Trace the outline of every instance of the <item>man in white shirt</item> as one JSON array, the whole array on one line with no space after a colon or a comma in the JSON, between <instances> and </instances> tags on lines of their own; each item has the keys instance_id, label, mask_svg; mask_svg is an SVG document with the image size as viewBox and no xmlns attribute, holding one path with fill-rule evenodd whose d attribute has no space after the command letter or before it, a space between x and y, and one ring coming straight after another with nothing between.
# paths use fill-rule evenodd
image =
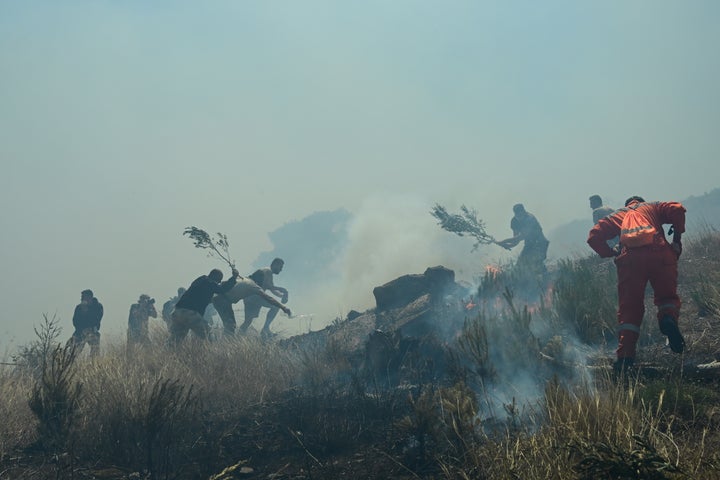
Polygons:
<instances>
[{"instance_id":1,"label":"man in white shirt","mask_svg":"<svg viewBox=\"0 0 720 480\"><path fill-rule=\"evenodd\" d=\"M240 332L244 334L254 319L258 317L262 307L268 307L265 323L261 331L261 336L266 337L271 337L270 325L278 313L279 307L277 306L278 302L269 302L266 297L258 295L252 295L244 299L245 321L240 327ZM277 297L281 297L280 304L285 304L288 300L288 292L285 288L274 285L273 276L279 274L282 270L284 266L284 261L280 258L275 258L271 263L270 267L261 268L252 273L249 278L253 280L263 291L268 291Z\"/></svg>"},{"instance_id":2,"label":"man in white shirt","mask_svg":"<svg viewBox=\"0 0 720 480\"><path fill-rule=\"evenodd\" d=\"M281 310L289 316L291 316L291 310L263 290L259 285L249 278L240 278L232 289L225 293L213 296L212 304L223 322L225 335L228 336L233 336L236 328L236 321L233 309L233 305L242 300L246 301L249 297L255 297L265 305L271 306L275 311ZM247 323L247 310L245 311L246 320L240 330L244 333L251 322L252 318Z\"/></svg>"}]
</instances>

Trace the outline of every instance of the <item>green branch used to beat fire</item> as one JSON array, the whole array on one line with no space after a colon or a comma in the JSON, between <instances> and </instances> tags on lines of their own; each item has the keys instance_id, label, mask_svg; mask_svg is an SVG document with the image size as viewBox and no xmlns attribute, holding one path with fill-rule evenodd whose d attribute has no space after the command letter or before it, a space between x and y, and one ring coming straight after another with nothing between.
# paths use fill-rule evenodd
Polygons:
<instances>
[{"instance_id":1,"label":"green branch used to beat fire","mask_svg":"<svg viewBox=\"0 0 720 480\"><path fill-rule=\"evenodd\" d=\"M494 244L498 244L494 237L488 234L485 229L485 224L483 220L478 218L476 210L468 208L464 205L460 206L461 213L457 214L449 213L446 208L438 204L436 204L431 211L431 215L437 219L442 229L460 236L469 236L474 238L476 242L473 246L473 252L481 245Z\"/></svg>"},{"instance_id":2,"label":"green branch used to beat fire","mask_svg":"<svg viewBox=\"0 0 720 480\"><path fill-rule=\"evenodd\" d=\"M191 227L185 227L183 234L191 238L194 242L195 247L208 250L208 256L221 259L227 263L230 267L234 269L235 265L229 253L229 243L226 235L219 232L217 234L217 238L214 238L204 230L191 225Z\"/></svg>"}]
</instances>

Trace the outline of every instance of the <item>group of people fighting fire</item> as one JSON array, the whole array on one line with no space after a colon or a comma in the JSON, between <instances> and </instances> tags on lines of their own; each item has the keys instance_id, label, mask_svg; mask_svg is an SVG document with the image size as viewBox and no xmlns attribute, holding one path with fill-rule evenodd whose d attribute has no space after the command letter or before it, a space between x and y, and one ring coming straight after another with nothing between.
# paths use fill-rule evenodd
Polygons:
<instances>
[{"instance_id":1,"label":"group of people fighting fire","mask_svg":"<svg viewBox=\"0 0 720 480\"><path fill-rule=\"evenodd\" d=\"M263 306L269 308L264 325L260 333L263 338L273 337L270 326L280 309L290 317L292 312L285 304L288 300L288 289L274 285L273 276L280 273L285 265L281 258L275 258L268 267L258 269L247 277L241 277L236 269L232 269L231 277L223 282L223 273L217 268L195 279L187 289L180 287L177 296L169 300L163 305L162 314L170 333L169 344L174 347L185 338L190 330L201 339L208 339L210 326L205 314L211 303L222 320L225 335L234 335L237 327L233 305L243 299L244 305L244 320L239 329L244 335L254 319L258 317ZM104 309L91 290L82 290L81 302L75 309L72 322L75 330L68 343L74 345L81 351L86 343L90 346L92 356L99 354L100 335L99 331ZM128 322L128 346L149 345L149 318L157 318L155 300L148 295L142 294L137 303L131 305Z\"/></svg>"},{"instance_id":2,"label":"group of people fighting fire","mask_svg":"<svg viewBox=\"0 0 720 480\"><path fill-rule=\"evenodd\" d=\"M594 223L587 240L590 247L603 258L613 258L617 271L618 313L618 342L615 370L622 370L633 366L645 308L644 303L645 289L648 281L653 289L659 329L667 338L670 349L676 353L682 353L686 344L677 324L681 302L677 292L678 260L682 252L681 237L685 230L685 208L679 202L646 202L642 197L634 196L627 199L623 208L613 209L604 205L599 194L589 197ZM244 300L244 321L238 329L243 335L264 306L269 308L261 334L263 338L273 337L269 327L280 309L290 317L292 311L284 305L288 300L288 290L274 285L272 277L282 271L285 261L276 257L269 267L258 269L248 277L241 277L233 267L230 279L223 282L223 273L217 268L195 279L187 289L178 288L178 296L165 303L162 312L170 333L169 345L178 345L191 331L202 340L208 338L209 324L204 316L209 305L213 306L222 320L225 335L234 335L237 326L232 305ZM537 219L520 204L513 206L514 215L510 225L514 236L495 243L509 250L523 241L523 248L516 262L518 267L544 273L549 243ZM68 342L82 348L86 342L91 346L91 355L98 354L100 337L99 331L104 309L89 289L81 292L81 302L75 309L73 319L74 333ZM128 325L128 345L149 344L148 322L150 317L157 318L154 299L144 294L131 306ZM671 224L668 234L673 238L668 242L663 227Z\"/></svg>"}]
</instances>

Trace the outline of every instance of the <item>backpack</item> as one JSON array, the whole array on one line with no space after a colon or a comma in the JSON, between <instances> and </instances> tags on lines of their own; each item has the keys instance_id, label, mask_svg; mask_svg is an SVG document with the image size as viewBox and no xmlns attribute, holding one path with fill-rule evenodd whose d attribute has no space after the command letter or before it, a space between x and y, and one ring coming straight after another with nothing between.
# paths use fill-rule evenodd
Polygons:
<instances>
[{"instance_id":1,"label":"backpack","mask_svg":"<svg viewBox=\"0 0 720 480\"><path fill-rule=\"evenodd\" d=\"M647 204L641 203L627 208L627 212L622 221L620 237L620 242L624 247L633 248L648 245L652 243L657 232L650 219L645 213L645 209L638 208Z\"/></svg>"},{"instance_id":2,"label":"backpack","mask_svg":"<svg viewBox=\"0 0 720 480\"><path fill-rule=\"evenodd\" d=\"M262 284L264 280L264 274L262 270L263 269L259 269L254 272L248 277L252 280L259 286L262 288L263 286Z\"/></svg>"}]
</instances>

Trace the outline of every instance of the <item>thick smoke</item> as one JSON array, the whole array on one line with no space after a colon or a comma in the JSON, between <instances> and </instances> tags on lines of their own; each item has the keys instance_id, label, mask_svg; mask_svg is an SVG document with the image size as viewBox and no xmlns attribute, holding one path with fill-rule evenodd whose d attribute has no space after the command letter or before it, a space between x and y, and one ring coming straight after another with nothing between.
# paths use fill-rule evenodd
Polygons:
<instances>
[{"instance_id":1,"label":"thick smoke","mask_svg":"<svg viewBox=\"0 0 720 480\"><path fill-rule=\"evenodd\" d=\"M290 290L289 306L299 318L291 319L279 315L273 328L286 336L323 328L337 318L343 319L350 310L364 311L375 306L373 289L403 275L423 272L430 266L442 265L455 271L456 280L467 285L470 292L475 292L488 265L509 267L509 258L494 247L482 247L477 251L472 251L472 239L458 237L441 229L430 214L432 201L409 195L385 195L370 197L352 214L344 210L314 213L303 219L286 224L269 235L274 248L258 257L253 267L267 266L276 255L285 259L285 269L274 281ZM496 379L485 384L483 392L478 392L486 417L503 418L507 406L514 404L526 413L535 408L543 395L545 382L538 374L537 353L524 360L499 350L514 325L505 323L501 313L506 305L500 288L496 298L485 299L486 313L499 316L498 322L487 331L493 348L493 366L497 373ZM541 348L556 335L561 335L563 344L563 363L572 366L556 373L568 383L588 382L586 366L589 352L570 332L560 332L537 312L540 296L546 302L548 289L531 282L513 284L517 308L521 310L528 304L533 313L528 333ZM441 322L436 333L444 340L455 339L462 329L462 322L451 325ZM579 232L574 244L580 252L585 241ZM560 236L570 243L574 238L568 234ZM575 230L587 232L587 225Z\"/></svg>"},{"instance_id":2,"label":"thick smoke","mask_svg":"<svg viewBox=\"0 0 720 480\"><path fill-rule=\"evenodd\" d=\"M343 271L341 297L355 305L373 305L372 288L409 273L422 273L427 267L441 265L456 271L456 275L471 280L473 275L480 272L483 255L478 252L470 253L472 243L468 240L457 238L439 228L429 213L431 204L416 197L407 196L377 197L366 200L349 228L349 244L342 259Z\"/></svg>"},{"instance_id":3,"label":"thick smoke","mask_svg":"<svg viewBox=\"0 0 720 480\"><path fill-rule=\"evenodd\" d=\"M457 237L441 229L429 212L433 202L416 196L402 195L385 195L368 198L353 215L343 210L315 213L299 221L289 223L269 235L275 249L259 257L256 266L268 265L274 255L286 258L286 269L275 281L291 290L291 308L297 313L306 315L299 320L279 319L275 328L287 335L320 329L337 318L344 318L350 310L363 311L374 306L373 288L410 273L423 273L427 267L442 265L455 271L457 280L467 284L470 292L475 292L488 265L501 269L510 267L509 257L516 255L517 250L501 259L496 247L483 247L472 253L472 239ZM512 405L518 408L518 414L524 421L531 417L542 400L547 379L554 375L563 383L577 385L592 385L588 359L602 353L584 344L570 331L558 331L558 323L540 312L551 303L553 260L591 254L584 242L591 225L589 208L588 217L571 221L546 233L551 242L551 258L548 263L550 272L545 285L515 279L511 284L517 309L529 308L532 318L524 336L508 339L517 327L506 314L507 305L500 287L494 296L477 300L486 315L496 317L487 327L493 367L497 375L477 392L484 418L504 418ZM438 321L436 334L445 341L452 342L462 329L462 321L449 323ZM561 351L547 351L545 347L560 338ZM512 349L529 341L535 346L521 351Z\"/></svg>"},{"instance_id":4,"label":"thick smoke","mask_svg":"<svg viewBox=\"0 0 720 480\"><path fill-rule=\"evenodd\" d=\"M432 201L409 195L379 195L368 198L352 216L343 210L332 212L317 212L300 221L287 224L269 235L275 249L261 255L255 263L255 267L268 265L274 256L283 257L286 262L284 271L276 277L275 284L284 286L290 290L290 308L305 319L312 315L312 324L307 320L300 322L278 317L276 328L288 335L300 333L299 327L317 329L322 328L338 317L343 318L351 310L363 311L374 307L373 288L408 273L421 273L430 266L442 265L455 271L457 280L472 283L481 272L488 260L487 253L481 251L471 252L472 240L457 237L441 229L430 214ZM323 256L310 252L322 245Z\"/></svg>"}]
</instances>

